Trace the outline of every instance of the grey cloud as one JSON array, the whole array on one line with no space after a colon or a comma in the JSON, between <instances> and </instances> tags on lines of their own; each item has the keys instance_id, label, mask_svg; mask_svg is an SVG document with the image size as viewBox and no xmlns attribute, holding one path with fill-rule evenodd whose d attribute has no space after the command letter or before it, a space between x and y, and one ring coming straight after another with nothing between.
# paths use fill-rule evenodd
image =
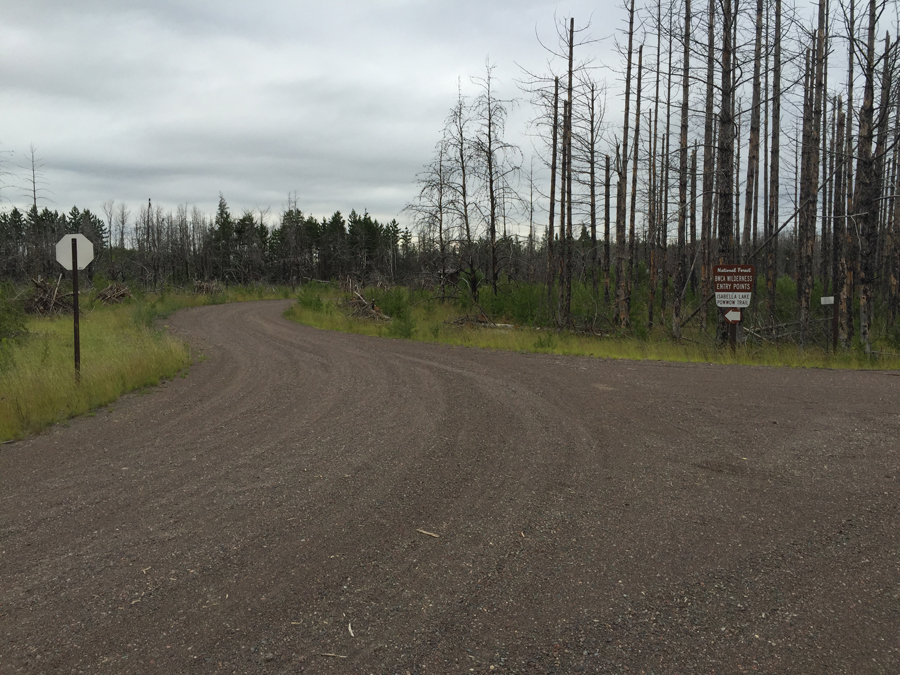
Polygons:
<instances>
[{"instance_id":1,"label":"grey cloud","mask_svg":"<svg viewBox=\"0 0 900 675\"><path fill-rule=\"evenodd\" d=\"M381 0L320 2L270 0L265 2L93 0L78 3L36 0L9 8L0 27L0 147L22 153L33 141L45 163L45 176L59 209L73 204L94 209L110 197L137 206L149 197L170 208L186 201L212 212L220 190L236 211L263 206L281 207L296 189L302 210L324 216L336 210L367 209L382 220L396 217L415 193L415 176L429 159L455 95L457 79L472 93L469 77L482 71L487 54L497 63L504 96L516 96L517 61L541 68L547 59L534 38L535 25L552 33L553 14L570 6L586 17L594 5L578 1L557 7L554 2ZM0 191L7 202L17 203L16 190ZM523 132L517 119L512 136ZM527 151L528 139L517 138Z\"/></svg>"}]
</instances>

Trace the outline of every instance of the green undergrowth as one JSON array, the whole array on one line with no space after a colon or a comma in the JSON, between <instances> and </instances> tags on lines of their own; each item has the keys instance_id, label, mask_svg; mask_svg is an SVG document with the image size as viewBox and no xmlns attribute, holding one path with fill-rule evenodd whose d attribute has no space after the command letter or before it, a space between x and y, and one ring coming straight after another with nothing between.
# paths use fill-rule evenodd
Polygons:
<instances>
[{"instance_id":1,"label":"green undergrowth","mask_svg":"<svg viewBox=\"0 0 900 675\"><path fill-rule=\"evenodd\" d=\"M81 375L80 382L75 378L73 319L71 315L49 318L27 317L18 312L13 315L8 303L5 313L6 336L0 337L0 441L15 439L40 430L52 424L108 404L125 393L157 384L182 372L191 364L191 354L188 345L167 334L161 321L177 310L189 307L240 301L291 297L290 288L255 287L231 287L213 296L189 294L177 289L166 289L158 293L133 292L136 297L119 305L107 306L94 302L95 290L82 295L80 317Z\"/></svg>"},{"instance_id":2,"label":"green undergrowth","mask_svg":"<svg viewBox=\"0 0 900 675\"><path fill-rule=\"evenodd\" d=\"M553 330L540 327L546 307L543 287L528 287L495 295L488 289L481 292L477 306L459 297L440 299L433 291L411 290L401 287L389 289L368 288L362 294L392 320L353 317L349 296L332 284L311 284L300 289L296 302L284 315L295 322L319 328L386 338L398 338L454 345L537 353L590 356L599 358L814 368L900 369L900 354L883 352L871 360L858 350L840 351L835 355L820 347L801 348L792 343L739 345L735 351L716 345L714 335L698 329L687 331L684 340L675 341L660 328L651 335L627 335L612 331L600 335L583 332ZM572 301L579 295L589 295L576 290Z\"/></svg>"},{"instance_id":3,"label":"green undergrowth","mask_svg":"<svg viewBox=\"0 0 900 675\"><path fill-rule=\"evenodd\" d=\"M0 440L6 440L37 431L48 425L110 403L127 391L158 384L163 378L170 378L189 365L190 355L186 345L162 332L153 330L133 320L133 307L120 306L115 308L84 312L80 319L81 373L80 383L76 380L74 366L74 342L72 317L45 319L30 318L27 322L28 336L4 347L6 353L0 373Z\"/></svg>"}]
</instances>

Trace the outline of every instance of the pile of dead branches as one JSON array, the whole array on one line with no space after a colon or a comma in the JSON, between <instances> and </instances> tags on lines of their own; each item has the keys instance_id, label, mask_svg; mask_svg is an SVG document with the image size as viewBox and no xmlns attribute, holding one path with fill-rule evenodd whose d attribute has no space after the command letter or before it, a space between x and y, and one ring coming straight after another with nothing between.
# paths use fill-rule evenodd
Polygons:
<instances>
[{"instance_id":1,"label":"pile of dead branches","mask_svg":"<svg viewBox=\"0 0 900 675\"><path fill-rule=\"evenodd\" d=\"M26 313L34 315L49 316L74 312L73 293L60 293L59 287L63 276L60 275L55 285L39 276L31 280L34 286L33 294L25 300L24 307Z\"/></svg>"},{"instance_id":2,"label":"pile of dead branches","mask_svg":"<svg viewBox=\"0 0 900 675\"><path fill-rule=\"evenodd\" d=\"M352 296L348 302L351 316L358 318L364 318L385 321L392 321L391 317L383 313L381 309L376 305L374 301L368 301L358 291L353 291Z\"/></svg>"},{"instance_id":3,"label":"pile of dead branches","mask_svg":"<svg viewBox=\"0 0 900 675\"><path fill-rule=\"evenodd\" d=\"M95 299L107 305L120 303L128 299L133 299L133 296L130 292L127 286L121 283L114 282L102 290L97 295Z\"/></svg>"},{"instance_id":4,"label":"pile of dead branches","mask_svg":"<svg viewBox=\"0 0 900 675\"><path fill-rule=\"evenodd\" d=\"M216 295L222 293L222 288L220 284L214 281L198 281L200 280L194 282L194 293L200 295Z\"/></svg>"}]
</instances>

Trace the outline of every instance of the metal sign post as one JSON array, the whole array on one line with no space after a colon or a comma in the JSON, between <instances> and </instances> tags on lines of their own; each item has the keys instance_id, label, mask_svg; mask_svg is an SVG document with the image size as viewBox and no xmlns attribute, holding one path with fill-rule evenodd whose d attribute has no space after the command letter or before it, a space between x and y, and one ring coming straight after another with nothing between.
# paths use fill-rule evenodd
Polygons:
<instances>
[{"instance_id":1,"label":"metal sign post","mask_svg":"<svg viewBox=\"0 0 900 675\"><path fill-rule=\"evenodd\" d=\"M78 275L78 264L72 266L73 278L74 328L74 362L76 374L76 380L80 383L80 342L79 319L79 298ZM78 261L77 252L78 239L73 237L71 241L71 252L73 261Z\"/></svg>"},{"instance_id":2,"label":"metal sign post","mask_svg":"<svg viewBox=\"0 0 900 675\"><path fill-rule=\"evenodd\" d=\"M65 236L56 244L56 254L57 260L65 269L73 271L74 326L74 362L76 374L76 380L80 383L80 349L79 302L78 269L84 269L93 259L93 244L83 234L74 234Z\"/></svg>"}]
</instances>

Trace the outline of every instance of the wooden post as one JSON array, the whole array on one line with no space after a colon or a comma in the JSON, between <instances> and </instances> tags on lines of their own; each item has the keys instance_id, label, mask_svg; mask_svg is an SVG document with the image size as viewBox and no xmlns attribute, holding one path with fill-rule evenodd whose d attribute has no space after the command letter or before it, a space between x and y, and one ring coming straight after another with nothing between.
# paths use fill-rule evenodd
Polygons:
<instances>
[{"instance_id":1,"label":"wooden post","mask_svg":"<svg viewBox=\"0 0 900 675\"><path fill-rule=\"evenodd\" d=\"M839 326L839 305L836 301L832 306L832 350L833 354L837 354Z\"/></svg>"}]
</instances>

